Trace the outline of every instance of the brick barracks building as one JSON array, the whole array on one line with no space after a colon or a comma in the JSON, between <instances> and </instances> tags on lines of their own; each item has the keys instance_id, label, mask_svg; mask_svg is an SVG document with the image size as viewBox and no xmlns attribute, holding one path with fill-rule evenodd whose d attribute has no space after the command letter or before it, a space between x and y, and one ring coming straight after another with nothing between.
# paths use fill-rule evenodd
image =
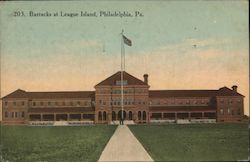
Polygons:
<instances>
[{"instance_id":1,"label":"brick barracks building","mask_svg":"<svg viewBox=\"0 0 250 162\"><path fill-rule=\"evenodd\" d=\"M126 122L140 123L163 122L176 122L180 121L193 122L214 121L215 122L241 122L244 114L243 103L244 96L237 92L237 86L233 86L232 89L225 87L215 90L149 90L148 75L144 74L144 81L140 80L124 71L124 117ZM50 92L29 92L19 89L2 98L2 115L4 124L29 124L37 122L47 122L54 123L58 121L64 121L68 123L115 123L121 119L121 72L117 72L106 79L95 85L95 91L82 91Z\"/></svg>"}]
</instances>

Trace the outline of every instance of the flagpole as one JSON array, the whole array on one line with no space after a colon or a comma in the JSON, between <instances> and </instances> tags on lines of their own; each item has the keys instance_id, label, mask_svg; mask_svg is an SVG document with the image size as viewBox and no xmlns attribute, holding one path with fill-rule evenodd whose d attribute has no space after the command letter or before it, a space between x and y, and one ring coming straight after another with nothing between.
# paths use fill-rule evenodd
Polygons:
<instances>
[{"instance_id":1,"label":"flagpole","mask_svg":"<svg viewBox=\"0 0 250 162\"><path fill-rule=\"evenodd\" d=\"M125 64L124 60L125 62L124 58L125 52L124 54L125 50L124 52L124 45L123 34L123 30L122 28L121 37L121 112L122 110L121 115L121 119L122 123L121 123L123 126L124 112L123 114L124 108L124 98L123 87L124 89L123 84L123 71L125 67L124 63Z\"/></svg>"}]
</instances>

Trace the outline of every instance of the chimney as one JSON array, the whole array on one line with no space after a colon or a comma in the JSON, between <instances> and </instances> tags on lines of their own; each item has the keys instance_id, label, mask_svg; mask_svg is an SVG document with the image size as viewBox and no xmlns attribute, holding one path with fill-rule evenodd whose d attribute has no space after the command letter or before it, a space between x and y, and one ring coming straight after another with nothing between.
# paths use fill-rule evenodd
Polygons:
<instances>
[{"instance_id":1,"label":"chimney","mask_svg":"<svg viewBox=\"0 0 250 162\"><path fill-rule=\"evenodd\" d=\"M144 81L147 85L148 83L148 74L144 74L143 77L144 77Z\"/></svg>"},{"instance_id":2,"label":"chimney","mask_svg":"<svg viewBox=\"0 0 250 162\"><path fill-rule=\"evenodd\" d=\"M233 91L237 92L237 86L235 85L233 85L232 88Z\"/></svg>"}]
</instances>

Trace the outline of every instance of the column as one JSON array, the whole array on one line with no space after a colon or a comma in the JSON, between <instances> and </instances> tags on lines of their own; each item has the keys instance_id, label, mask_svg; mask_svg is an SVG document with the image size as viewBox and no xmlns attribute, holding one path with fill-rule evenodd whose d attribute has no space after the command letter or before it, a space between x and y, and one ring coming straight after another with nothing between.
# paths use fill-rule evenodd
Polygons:
<instances>
[{"instance_id":1,"label":"column","mask_svg":"<svg viewBox=\"0 0 250 162\"><path fill-rule=\"evenodd\" d=\"M70 119L70 115L68 113L67 115L67 121L71 120Z\"/></svg>"},{"instance_id":2,"label":"column","mask_svg":"<svg viewBox=\"0 0 250 162\"><path fill-rule=\"evenodd\" d=\"M147 117L149 123L150 121L150 117L151 115L148 111L148 116Z\"/></svg>"},{"instance_id":3,"label":"column","mask_svg":"<svg viewBox=\"0 0 250 162\"><path fill-rule=\"evenodd\" d=\"M112 119L112 110L111 112L107 112L107 122L110 123L111 123Z\"/></svg>"}]
</instances>

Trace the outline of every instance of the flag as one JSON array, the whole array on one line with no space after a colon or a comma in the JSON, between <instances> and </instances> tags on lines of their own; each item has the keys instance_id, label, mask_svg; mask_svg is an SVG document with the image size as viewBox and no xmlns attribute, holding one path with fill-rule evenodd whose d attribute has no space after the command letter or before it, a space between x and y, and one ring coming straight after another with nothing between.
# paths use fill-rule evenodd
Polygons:
<instances>
[{"instance_id":1,"label":"flag","mask_svg":"<svg viewBox=\"0 0 250 162\"><path fill-rule=\"evenodd\" d=\"M123 35L123 40L126 45L131 46L132 46L132 41Z\"/></svg>"}]
</instances>

